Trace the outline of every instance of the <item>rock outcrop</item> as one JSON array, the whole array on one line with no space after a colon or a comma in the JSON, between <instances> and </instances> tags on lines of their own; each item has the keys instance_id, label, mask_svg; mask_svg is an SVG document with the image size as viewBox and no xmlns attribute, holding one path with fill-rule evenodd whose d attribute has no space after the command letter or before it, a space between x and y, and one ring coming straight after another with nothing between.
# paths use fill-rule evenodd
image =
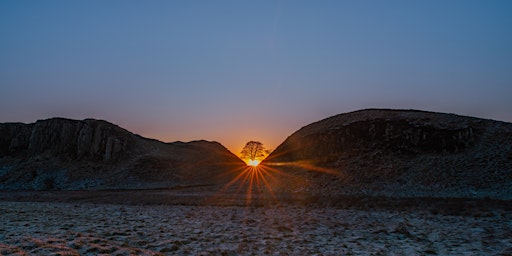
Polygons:
<instances>
[{"instance_id":1,"label":"rock outcrop","mask_svg":"<svg viewBox=\"0 0 512 256\"><path fill-rule=\"evenodd\" d=\"M84 159L95 160L100 160L107 162L120 158L121 153L133 148L135 146L136 136L121 128L104 121L89 119L80 121L58 118L53 119L43 120L38 121L34 124L22 124L18 123L12 124L0 124L0 152L2 156L24 156L49 155L69 160L80 160Z\"/></svg>"},{"instance_id":2,"label":"rock outcrop","mask_svg":"<svg viewBox=\"0 0 512 256\"><path fill-rule=\"evenodd\" d=\"M512 124L497 121L447 114L408 110L387 110L371 109L337 115L314 123L302 128L289 137L265 160L264 164L275 166L302 178L301 185L294 184L292 190L302 190L329 195L336 194L379 195L392 196L475 197L512 198Z\"/></svg>"},{"instance_id":3,"label":"rock outcrop","mask_svg":"<svg viewBox=\"0 0 512 256\"><path fill-rule=\"evenodd\" d=\"M105 121L88 119L82 121L59 118L38 121L32 124L12 123L0 123L0 189L99 189L171 187L177 185L208 183L216 182L215 178L233 166L242 166L243 162L218 143L203 141L167 143L144 138Z\"/></svg>"}]
</instances>

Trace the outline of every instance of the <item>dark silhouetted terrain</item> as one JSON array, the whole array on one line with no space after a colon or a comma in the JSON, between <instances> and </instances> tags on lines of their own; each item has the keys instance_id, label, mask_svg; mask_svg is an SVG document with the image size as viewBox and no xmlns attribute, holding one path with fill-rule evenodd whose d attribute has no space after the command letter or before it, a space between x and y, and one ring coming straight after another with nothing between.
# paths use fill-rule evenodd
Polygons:
<instances>
[{"instance_id":1,"label":"dark silhouetted terrain","mask_svg":"<svg viewBox=\"0 0 512 256\"><path fill-rule=\"evenodd\" d=\"M39 121L34 124L0 124L0 220L0 254L5 255L243 255L247 254L336 255L510 255L512 202L511 197L511 124L462 116L415 111L381 110L364 110L336 116L311 124L294 133L257 168L249 167L218 143L205 141L165 143L140 137L105 121L54 119Z\"/></svg>"},{"instance_id":2,"label":"dark silhouetted terrain","mask_svg":"<svg viewBox=\"0 0 512 256\"><path fill-rule=\"evenodd\" d=\"M512 124L503 122L449 114L409 110L388 110L370 109L337 115L305 126L287 138L263 163L269 166L294 175L295 181L285 181L274 184L275 189L302 192L326 196L345 195L370 195L400 197L451 197L512 199Z\"/></svg>"},{"instance_id":3,"label":"dark silhouetted terrain","mask_svg":"<svg viewBox=\"0 0 512 256\"><path fill-rule=\"evenodd\" d=\"M69 190L92 189L140 189L224 183L229 179L229 170L245 165L242 161L217 142L202 141L166 143L141 137L105 121L89 119L81 121L58 118L54 118L30 124L14 123L0 123L0 189L7 190Z\"/></svg>"},{"instance_id":4,"label":"dark silhouetted terrain","mask_svg":"<svg viewBox=\"0 0 512 256\"><path fill-rule=\"evenodd\" d=\"M365 197L418 198L491 198L508 200L512 198L512 124L503 122L448 114L409 110L385 110L371 109L337 115L305 126L287 138L262 164L261 172L251 172L242 161L218 143L203 141L166 143L141 137L108 122L89 119L81 121L57 118L39 121L33 124L8 123L0 124L0 189L5 190L148 190L142 194L138 192L107 192L112 201L154 202L172 201L168 195L176 194L181 203L245 204L247 200L264 204L269 200L300 202L324 201ZM62 193L62 201L70 196Z\"/></svg>"}]
</instances>

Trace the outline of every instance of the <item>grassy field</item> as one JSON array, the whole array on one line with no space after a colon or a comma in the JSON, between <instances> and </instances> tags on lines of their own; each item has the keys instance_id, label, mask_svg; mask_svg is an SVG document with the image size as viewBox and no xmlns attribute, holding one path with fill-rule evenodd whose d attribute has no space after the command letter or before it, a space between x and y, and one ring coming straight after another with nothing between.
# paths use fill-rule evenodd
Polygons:
<instances>
[{"instance_id":1,"label":"grassy field","mask_svg":"<svg viewBox=\"0 0 512 256\"><path fill-rule=\"evenodd\" d=\"M510 255L512 251L512 227L510 203L506 201L419 198L407 199L351 197L322 199L296 195L281 195L253 194L250 198L245 194L229 194L212 193L206 188L195 187L170 190L110 191L0 192L0 255L130 255L134 254L145 255L429 255Z\"/></svg>"}]
</instances>

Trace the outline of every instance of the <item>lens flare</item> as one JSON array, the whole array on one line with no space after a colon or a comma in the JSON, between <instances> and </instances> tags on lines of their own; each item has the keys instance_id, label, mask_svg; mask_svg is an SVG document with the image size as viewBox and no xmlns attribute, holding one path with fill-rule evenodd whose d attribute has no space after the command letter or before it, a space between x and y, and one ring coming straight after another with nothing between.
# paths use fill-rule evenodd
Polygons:
<instances>
[{"instance_id":1,"label":"lens flare","mask_svg":"<svg viewBox=\"0 0 512 256\"><path fill-rule=\"evenodd\" d=\"M247 161L247 165L255 167L259 165L260 161L261 160L254 160L250 159Z\"/></svg>"},{"instance_id":2,"label":"lens flare","mask_svg":"<svg viewBox=\"0 0 512 256\"><path fill-rule=\"evenodd\" d=\"M302 175L295 175L295 173L306 172L313 172L322 173L339 177L347 177L343 170L332 169L316 165L315 163L307 161L279 162L271 162L259 160L242 159L246 165L241 165L228 171L226 175L232 176L228 182L221 188L217 192L212 198L214 201L217 197L223 203L236 202L239 196L245 197L245 202L247 206L257 205L264 203L280 203L280 199L276 196L276 192L286 195L285 200L304 200L299 192L307 190L310 185L310 181ZM291 192L291 194L285 194Z\"/></svg>"}]
</instances>

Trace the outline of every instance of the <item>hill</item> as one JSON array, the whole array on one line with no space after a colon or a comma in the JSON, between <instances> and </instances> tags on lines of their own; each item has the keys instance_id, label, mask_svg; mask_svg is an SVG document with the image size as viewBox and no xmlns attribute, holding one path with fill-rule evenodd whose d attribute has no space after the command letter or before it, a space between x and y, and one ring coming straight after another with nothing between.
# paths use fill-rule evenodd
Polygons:
<instances>
[{"instance_id":1,"label":"hill","mask_svg":"<svg viewBox=\"0 0 512 256\"><path fill-rule=\"evenodd\" d=\"M242 161L217 142L202 141L166 143L141 137L113 124L101 120L87 119L82 121L59 118L53 118L30 124L14 123L0 123L0 189L7 190L62 190L117 189L140 189L224 183L230 174L229 170L245 165Z\"/></svg>"},{"instance_id":2,"label":"hill","mask_svg":"<svg viewBox=\"0 0 512 256\"><path fill-rule=\"evenodd\" d=\"M512 199L512 124L503 122L449 114L410 110L368 109L334 116L305 126L288 137L263 163L293 177L273 184L275 190L304 192L326 196L335 195L365 195L403 197L455 197Z\"/></svg>"}]
</instances>

